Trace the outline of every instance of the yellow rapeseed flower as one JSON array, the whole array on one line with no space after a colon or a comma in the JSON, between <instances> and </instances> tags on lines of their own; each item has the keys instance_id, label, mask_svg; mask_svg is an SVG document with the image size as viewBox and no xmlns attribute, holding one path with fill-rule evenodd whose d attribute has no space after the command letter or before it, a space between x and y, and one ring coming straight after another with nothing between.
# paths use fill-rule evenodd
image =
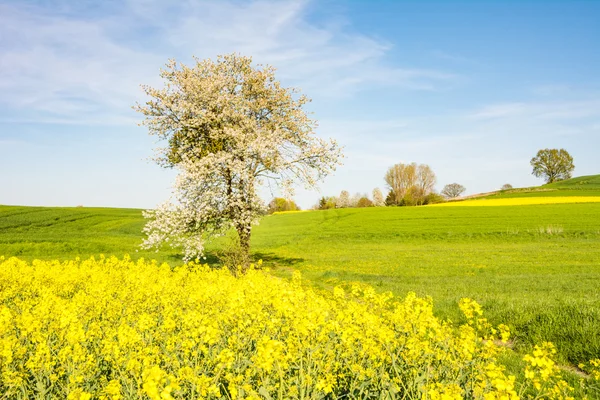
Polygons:
<instances>
[{"instance_id":1,"label":"yellow rapeseed flower","mask_svg":"<svg viewBox=\"0 0 600 400\"><path fill-rule=\"evenodd\" d=\"M498 198L476 199L460 201L452 201L441 203L428 205L428 207L456 207L479 206L505 206L528 205L555 204L578 203L595 203L600 202L600 196L549 196L547 197L527 197L505 198Z\"/></svg>"},{"instance_id":2,"label":"yellow rapeseed flower","mask_svg":"<svg viewBox=\"0 0 600 400\"><path fill-rule=\"evenodd\" d=\"M367 395L377 398L438 399L516 399L518 387L513 376L508 376L495 358L503 349L494 344L509 337L507 326L493 327L483 316L482 307L471 299L462 299L459 305L468 321L459 328L434 316L432 299L409 294L403 299L395 299L390 293L378 294L372 287L358 283L342 284L331 292L317 291L303 284L299 272L289 281L278 279L261 269L236 277L227 270L216 270L194 263L174 268L151 261L100 257L87 260L25 262L16 258L0 259L0 392L7 398L33 397L42 392L49 398L120 400L146 398L159 400L189 398L221 399L300 398L362 398ZM567 399L571 389L557 376L553 347L545 342L526 357L525 389ZM599 360L592 360L590 368L600 367Z\"/></svg>"}]
</instances>

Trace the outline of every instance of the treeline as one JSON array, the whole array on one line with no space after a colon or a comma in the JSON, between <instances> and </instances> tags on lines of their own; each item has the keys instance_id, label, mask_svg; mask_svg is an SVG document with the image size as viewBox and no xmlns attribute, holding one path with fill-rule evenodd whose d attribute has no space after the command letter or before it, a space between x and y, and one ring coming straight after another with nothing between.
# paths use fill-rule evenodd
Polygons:
<instances>
[{"instance_id":1,"label":"treeline","mask_svg":"<svg viewBox=\"0 0 600 400\"><path fill-rule=\"evenodd\" d=\"M365 194L357 194L350 196L348 191L343 190L339 196L323 197L318 202L313 208L320 209L362 207L403 206L413 206L430 204L445 201L444 197L435 192L434 188L437 180L435 174L429 165L413 163L409 164L398 163L394 165L387 170L384 178L388 191L385 197L379 188L375 188L372 193L372 199Z\"/></svg>"},{"instance_id":2,"label":"treeline","mask_svg":"<svg viewBox=\"0 0 600 400\"><path fill-rule=\"evenodd\" d=\"M274 212L293 211L299 211L300 207L292 200L278 197L276 197L268 204L267 211L269 214L273 214Z\"/></svg>"},{"instance_id":3,"label":"treeline","mask_svg":"<svg viewBox=\"0 0 600 400\"><path fill-rule=\"evenodd\" d=\"M379 206L384 206L385 204L381 190L378 188L374 188L372 199L366 194L357 193L351 196L349 192L345 190L342 190L339 196L321 197L318 202L313 208L322 210L336 208L357 208Z\"/></svg>"},{"instance_id":4,"label":"treeline","mask_svg":"<svg viewBox=\"0 0 600 400\"><path fill-rule=\"evenodd\" d=\"M446 184L439 194L435 190L437 179L435 174L428 164L418 164L413 162L409 164L399 163L392 166L386 171L384 178L387 188L387 193L384 197L382 190L378 188L373 189L371 197L366 193L356 193L352 196L348 190L342 190L338 196L322 196L311 209L324 210L338 208L353 208L395 206L416 206L439 203L451 199L459 198L467 189L462 185L457 183ZM271 213L281 211L295 211L300 209L292 199L276 198L269 203L268 212ZM507 184L502 187L502 190L512 189L511 185Z\"/></svg>"},{"instance_id":5,"label":"treeline","mask_svg":"<svg viewBox=\"0 0 600 400\"><path fill-rule=\"evenodd\" d=\"M386 198L386 205L397 206L405 206L424 205L442 201L444 200L439 194L435 193L434 189L437 179L434 172L428 165L415 163L407 164L399 163L389 168L384 177L384 179L389 189L389 192Z\"/></svg>"}]
</instances>

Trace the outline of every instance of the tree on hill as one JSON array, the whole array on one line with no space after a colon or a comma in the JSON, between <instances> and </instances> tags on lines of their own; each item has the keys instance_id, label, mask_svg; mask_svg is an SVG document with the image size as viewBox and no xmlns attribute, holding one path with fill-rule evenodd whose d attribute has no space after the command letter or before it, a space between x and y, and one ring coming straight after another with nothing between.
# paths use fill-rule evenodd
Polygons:
<instances>
[{"instance_id":1,"label":"tree on hill","mask_svg":"<svg viewBox=\"0 0 600 400\"><path fill-rule=\"evenodd\" d=\"M142 124L148 128L150 134L165 142L166 146L158 150L156 161L162 166L177 169L179 173L174 188L173 199L144 215L149 219L144 229L146 236L144 248L158 248L164 244L182 248L186 260L202 256L206 239L224 234L234 227L239 239L239 252L249 260L251 228L264 208L256 190L267 181L290 191L293 181L290 177L310 188L335 169L340 162L341 150L334 140L327 141L315 136L316 122L309 118L303 108L310 100L295 89L283 88L275 78L275 69L269 66L253 65L250 57L232 54L219 57L215 60L195 60L195 65L189 66L170 60L160 74L164 84L159 88L141 86L150 99L144 104L137 104L135 109L146 117Z\"/></svg>"},{"instance_id":2,"label":"tree on hill","mask_svg":"<svg viewBox=\"0 0 600 400\"><path fill-rule=\"evenodd\" d=\"M368 197L365 195L363 195L359 193L355 193L355 194L351 196L350 201L349 207L358 207L358 204L361 198L364 197Z\"/></svg>"},{"instance_id":3,"label":"tree on hill","mask_svg":"<svg viewBox=\"0 0 600 400\"><path fill-rule=\"evenodd\" d=\"M322 210L331 209L336 207L338 201L336 197L321 197L316 207L317 209Z\"/></svg>"},{"instance_id":4,"label":"tree on hill","mask_svg":"<svg viewBox=\"0 0 600 400\"><path fill-rule=\"evenodd\" d=\"M396 206L398 205L397 201L397 197L396 193L392 190L390 190L387 195L385 199L385 205L388 206Z\"/></svg>"},{"instance_id":5,"label":"tree on hill","mask_svg":"<svg viewBox=\"0 0 600 400\"><path fill-rule=\"evenodd\" d=\"M394 201L397 205L402 200L416 183L416 163L408 164L398 163L389 168L384 177L384 179L391 193L393 193L395 197Z\"/></svg>"},{"instance_id":6,"label":"tree on hill","mask_svg":"<svg viewBox=\"0 0 600 400\"><path fill-rule=\"evenodd\" d=\"M356 207L361 208L368 207L372 207L373 205L373 203L368 197L364 196L357 201L357 203Z\"/></svg>"},{"instance_id":7,"label":"tree on hill","mask_svg":"<svg viewBox=\"0 0 600 400\"><path fill-rule=\"evenodd\" d=\"M434 187L437 180L435 174L429 165L424 164L420 164L417 168L417 188L416 193L414 196L418 204L424 204L426 197L434 191Z\"/></svg>"},{"instance_id":8,"label":"tree on hill","mask_svg":"<svg viewBox=\"0 0 600 400\"><path fill-rule=\"evenodd\" d=\"M433 204L442 203L446 201L444 197L438 193L432 192L426 196L423 203L424 205L429 204Z\"/></svg>"},{"instance_id":9,"label":"tree on hill","mask_svg":"<svg viewBox=\"0 0 600 400\"><path fill-rule=\"evenodd\" d=\"M501 188L501 190L508 190L513 189L513 186L512 185L507 183L508 184L504 184Z\"/></svg>"},{"instance_id":10,"label":"tree on hill","mask_svg":"<svg viewBox=\"0 0 600 400\"><path fill-rule=\"evenodd\" d=\"M407 164L399 163L389 168L384 177L384 179L390 190L396 196L393 202L397 205L419 205L424 204L425 200L430 193L432 193L436 182L436 178L434 173L428 165L424 164L417 165L416 163ZM391 202L386 200L386 204Z\"/></svg>"},{"instance_id":11,"label":"tree on hill","mask_svg":"<svg viewBox=\"0 0 600 400\"><path fill-rule=\"evenodd\" d=\"M385 200L381 191L379 188L375 188L373 191L372 195L373 199L373 205L376 207L380 207L385 205Z\"/></svg>"},{"instance_id":12,"label":"tree on hill","mask_svg":"<svg viewBox=\"0 0 600 400\"><path fill-rule=\"evenodd\" d=\"M340 193L339 197L337 198L336 207L341 208L346 208L351 206L351 201L349 192L343 189Z\"/></svg>"},{"instance_id":13,"label":"tree on hill","mask_svg":"<svg viewBox=\"0 0 600 400\"><path fill-rule=\"evenodd\" d=\"M464 186L457 183L450 183L452 184L445 185L441 192L441 194L448 198L454 198L458 197L463 193L464 193L466 189Z\"/></svg>"},{"instance_id":14,"label":"tree on hill","mask_svg":"<svg viewBox=\"0 0 600 400\"><path fill-rule=\"evenodd\" d=\"M282 197L276 197L269 203L268 208L268 213L271 214L275 212L290 211L296 211L300 209L294 201L290 199L280 198Z\"/></svg>"},{"instance_id":15,"label":"tree on hill","mask_svg":"<svg viewBox=\"0 0 600 400\"><path fill-rule=\"evenodd\" d=\"M532 174L537 177L541 177L545 179L546 183L550 183L571 178L575 167L573 163L573 157L564 149L543 149L538 151L535 157L531 159L530 163L533 168Z\"/></svg>"}]
</instances>

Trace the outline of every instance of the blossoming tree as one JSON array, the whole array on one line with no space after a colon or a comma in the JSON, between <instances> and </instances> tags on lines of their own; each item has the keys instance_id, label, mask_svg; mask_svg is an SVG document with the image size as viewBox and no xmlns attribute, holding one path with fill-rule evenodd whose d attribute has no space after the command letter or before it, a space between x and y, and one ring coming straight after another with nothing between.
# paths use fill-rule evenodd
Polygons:
<instances>
[{"instance_id":1,"label":"blossoming tree","mask_svg":"<svg viewBox=\"0 0 600 400\"><path fill-rule=\"evenodd\" d=\"M303 107L310 100L296 89L282 87L275 77L275 70L272 66L253 65L250 57L232 54L219 57L215 60L195 60L195 65L189 66L170 60L160 74L165 84L162 88L141 86L150 99L144 104L137 104L134 108L145 116L142 125L167 145L158 149L156 160L161 166L178 169L178 173L171 200L144 214L149 219L143 231L147 236L142 245L146 248L158 248L164 244L182 248L186 261L203 255L205 241L235 229L239 238L240 249L247 257L250 247L251 226L255 223L265 207L256 190L264 184L277 185L289 194L295 181L311 188L340 164L341 149L334 140L325 140L315 136L316 122L308 117Z\"/></svg>"},{"instance_id":2,"label":"blossoming tree","mask_svg":"<svg viewBox=\"0 0 600 400\"><path fill-rule=\"evenodd\" d=\"M382 193L380 189L378 188L374 188L372 194L373 200L373 204L376 208L377 207L385 206L385 201Z\"/></svg>"}]
</instances>

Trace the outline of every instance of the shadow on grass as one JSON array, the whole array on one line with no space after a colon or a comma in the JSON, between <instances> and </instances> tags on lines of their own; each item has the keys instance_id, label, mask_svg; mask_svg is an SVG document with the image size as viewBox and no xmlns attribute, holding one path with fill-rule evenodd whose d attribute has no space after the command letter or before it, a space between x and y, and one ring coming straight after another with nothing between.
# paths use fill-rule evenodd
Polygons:
<instances>
[{"instance_id":1,"label":"shadow on grass","mask_svg":"<svg viewBox=\"0 0 600 400\"><path fill-rule=\"evenodd\" d=\"M263 265L273 268L280 268L291 267L306 260L302 258L282 257L273 253L255 252L251 255L253 263L255 263L262 259ZM203 264L207 264L212 268L218 269L223 268L224 264L221 253L218 251L205 252L204 257L199 261ZM181 264L183 256L182 254L170 254L165 257L170 264Z\"/></svg>"},{"instance_id":2,"label":"shadow on grass","mask_svg":"<svg viewBox=\"0 0 600 400\"><path fill-rule=\"evenodd\" d=\"M254 252L252 255L254 261L262 260L264 264L270 267L291 267L295 265L305 261L303 258L283 257L277 255L273 253Z\"/></svg>"}]
</instances>

